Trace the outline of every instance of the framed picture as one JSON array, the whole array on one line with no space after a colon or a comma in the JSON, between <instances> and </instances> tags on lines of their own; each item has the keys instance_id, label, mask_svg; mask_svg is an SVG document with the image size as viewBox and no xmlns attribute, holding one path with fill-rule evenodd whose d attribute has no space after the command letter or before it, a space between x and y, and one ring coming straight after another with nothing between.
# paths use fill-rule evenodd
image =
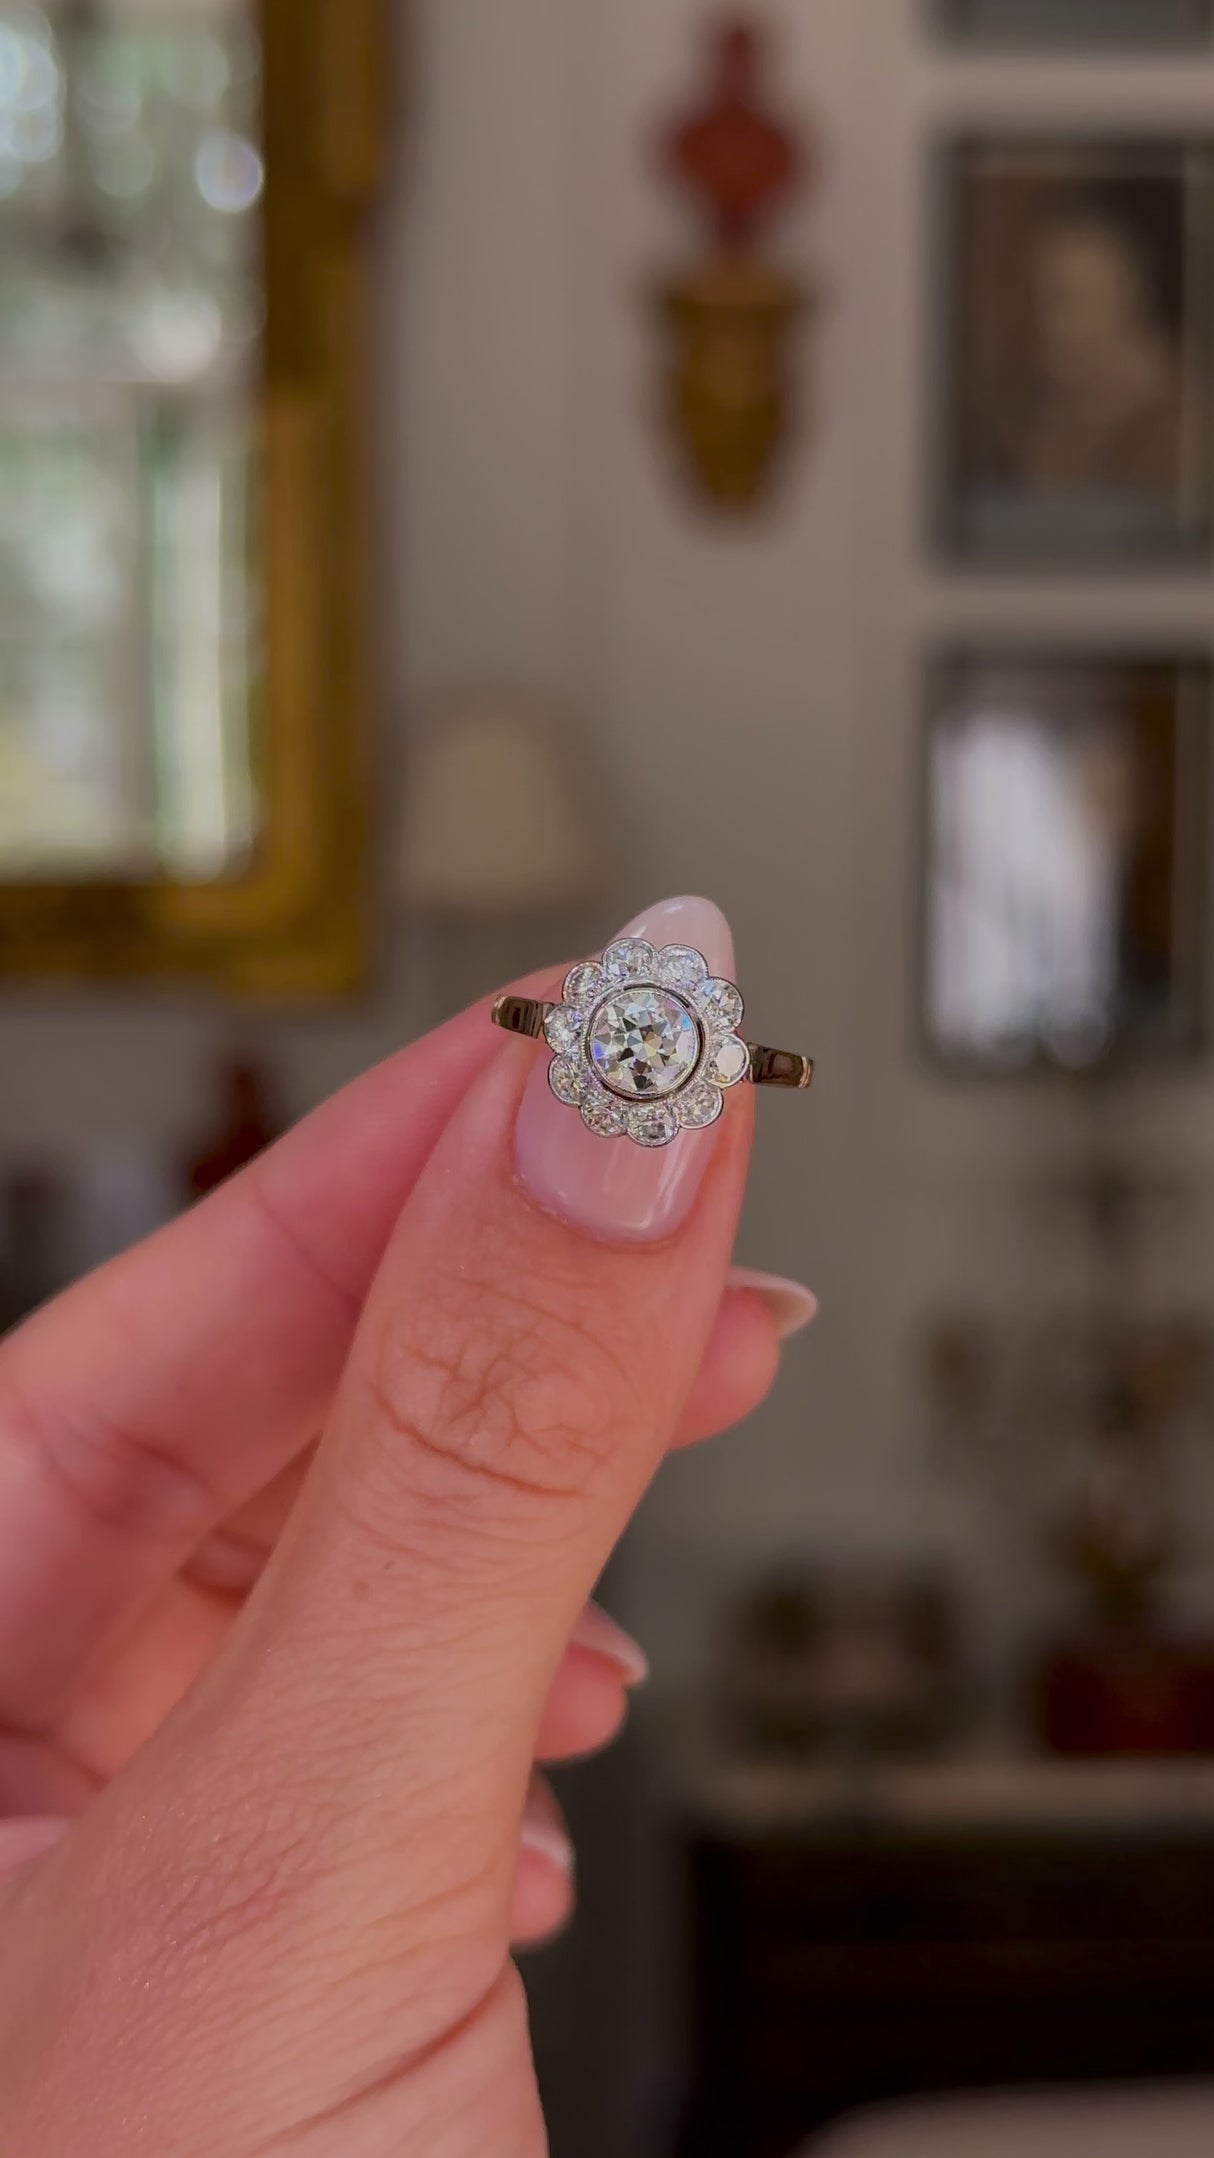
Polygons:
<instances>
[{"instance_id":1,"label":"framed picture","mask_svg":"<svg viewBox=\"0 0 1214 2158\"><path fill-rule=\"evenodd\" d=\"M1145 47L1188 47L1208 39L1214 26L1214 7L1209 0L936 0L934 12L938 25L952 38L1002 46L1019 45Z\"/></svg>"},{"instance_id":2,"label":"framed picture","mask_svg":"<svg viewBox=\"0 0 1214 2158\"><path fill-rule=\"evenodd\" d=\"M953 654L932 668L926 756L926 831L923 902L922 1023L931 1051L950 1066L1008 1074L1051 1065L1074 1070L1126 1056L1180 1056L1197 1048L1204 1034L1210 730L1214 669L1204 658L1009 654L993 651Z\"/></svg>"},{"instance_id":3,"label":"framed picture","mask_svg":"<svg viewBox=\"0 0 1214 2158\"><path fill-rule=\"evenodd\" d=\"M1174 564L1202 556L1211 537L1211 412L1214 365L1214 143L1103 142L1040 139L962 142L945 155L945 349L940 364L941 534L951 554L979 562L1095 565L1122 562Z\"/></svg>"}]
</instances>

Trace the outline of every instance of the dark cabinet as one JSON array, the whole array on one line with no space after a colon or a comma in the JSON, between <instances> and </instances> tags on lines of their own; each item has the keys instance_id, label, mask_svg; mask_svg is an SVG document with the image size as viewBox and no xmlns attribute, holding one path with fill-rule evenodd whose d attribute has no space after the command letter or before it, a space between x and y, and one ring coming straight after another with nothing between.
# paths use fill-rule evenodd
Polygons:
<instances>
[{"instance_id":1,"label":"dark cabinet","mask_svg":"<svg viewBox=\"0 0 1214 2158\"><path fill-rule=\"evenodd\" d=\"M690 1893L693 2086L683 2142L684 2158L788 2158L814 2129L861 2105L953 2089L1196 2075L1214 2073L1214 1808L1208 1819L1128 1824L1088 1819L941 1827L809 1824L773 1831L692 1826L684 1838Z\"/></svg>"}]
</instances>

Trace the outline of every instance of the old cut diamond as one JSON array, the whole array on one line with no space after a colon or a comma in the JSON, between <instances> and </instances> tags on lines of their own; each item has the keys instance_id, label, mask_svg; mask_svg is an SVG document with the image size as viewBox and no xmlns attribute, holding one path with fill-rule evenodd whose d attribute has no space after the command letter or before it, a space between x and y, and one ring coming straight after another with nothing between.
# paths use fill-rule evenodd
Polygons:
<instances>
[{"instance_id":1,"label":"old cut diamond","mask_svg":"<svg viewBox=\"0 0 1214 2158\"><path fill-rule=\"evenodd\" d=\"M581 1103L581 1114L587 1128L597 1136L611 1138L623 1136L626 1131L626 1112L622 1103L594 1086Z\"/></svg>"},{"instance_id":2,"label":"old cut diamond","mask_svg":"<svg viewBox=\"0 0 1214 2158\"><path fill-rule=\"evenodd\" d=\"M715 1049L708 1076L720 1087L726 1088L737 1084L747 1076L749 1069L749 1052L746 1044L736 1036L730 1035Z\"/></svg>"},{"instance_id":3,"label":"old cut diamond","mask_svg":"<svg viewBox=\"0 0 1214 2158\"><path fill-rule=\"evenodd\" d=\"M657 956L652 945L640 939L621 939L606 950L601 961L602 969L610 983L617 984L653 978Z\"/></svg>"},{"instance_id":4,"label":"old cut diamond","mask_svg":"<svg viewBox=\"0 0 1214 2158\"><path fill-rule=\"evenodd\" d=\"M682 1128L673 1102L655 1101L632 1108L626 1112L628 1134L636 1144L649 1148L661 1148L671 1144Z\"/></svg>"},{"instance_id":5,"label":"old cut diamond","mask_svg":"<svg viewBox=\"0 0 1214 2158\"><path fill-rule=\"evenodd\" d=\"M607 987L606 979L600 966L589 963L576 966L566 978L563 991L565 1005L575 1014L585 1014Z\"/></svg>"},{"instance_id":6,"label":"old cut diamond","mask_svg":"<svg viewBox=\"0 0 1214 2158\"><path fill-rule=\"evenodd\" d=\"M736 985L726 979L713 979L705 984L697 999L700 1010L711 1023L714 1030L718 1025L723 1032L732 1032L740 1025L744 1016L744 1002Z\"/></svg>"},{"instance_id":7,"label":"old cut diamond","mask_svg":"<svg viewBox=\"0 0 1214 2158\"><path fill-rule=\"evenodd\" d=\"M712 1125L721 1115L724 1105L724 1096L720 1088L707 1079L698 1081L680 1094L675 1105L679 1123L685 1129L700 1129Z\"/></svg>"},{"instance_id":8,"label":"old cut diamond","mask_svg":"<svg viewBox=\"0 0 1214 2158\"><path fill-rule=\"evenodd\" d=\"M580 1105L591 1083L584 1066L579 1060L568 1057L559 1057L550 1064L548 1075L551 1090L562 1103L571 1106Z\"/></svg>"},{"instance_id":9,"label":"old cut diamond","mask_svg":"<svg viewBox=\"0 0 1214 2158\"><path fill-rule=\"evenodd\" d=\"M591 1016L587 1037L588 1052L600 1081L615 1095L628 1100L651 1100L671 1095L688 1082L700 1061L703 1045L700 1030L691 1013L676 995L657 986L644 984L622 989L603 1000Z\"/></svg>"},{"instance_id":10,"label":"old cut diamond","mask_svg":"<svg viewBox=\"0 0 1214 2158\"><path fill-rule=\"evenodd\" d=\"M689 994L694 994L706 980L709 970L704 957L694 948L674 945L665 947L658 956L657 977L665 986Z\"/></svg>"},{"instance_id":11,"label":"old cut diamond","mask_svg":"<svg viewBox=\"0 0 1214 2158\"><path fill-rule=\"evenodd\" d=\"M550 1046L560 1054L569 1054L576 1051L580 1044L581 1036L581 1024L575 1013L562 1006L557 1006L549 1013L545 1022L545 1035Z\"/></svg>"}]
</instances>

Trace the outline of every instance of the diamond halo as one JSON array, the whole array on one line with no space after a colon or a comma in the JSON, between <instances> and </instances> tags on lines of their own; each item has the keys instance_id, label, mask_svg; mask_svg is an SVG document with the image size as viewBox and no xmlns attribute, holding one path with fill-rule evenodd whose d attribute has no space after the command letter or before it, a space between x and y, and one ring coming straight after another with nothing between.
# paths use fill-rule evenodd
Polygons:
<instances>
[{"instance_id":1,"label":"diamond halo","mask_svg":"<svg viewBox=\"0 0 1214 2158\"><path fill-rule=\"evenodd\" d=\"M548 1012L543 1031L553 1054L548 1081L560 1102L579 1109L588 1130L606 1138L625 1137L648 1149L666 1147L684 1130L707 1129L722 1113L725 1092L749 1075L749 1049L737 1032L744 1017L744 1001L734 983L713 977L705 957L691 947L672 945L659 950L639 939L625 937L606 949L600 960L575 967L565 979L561 1003Z\"/></svg>"}]
</instances>

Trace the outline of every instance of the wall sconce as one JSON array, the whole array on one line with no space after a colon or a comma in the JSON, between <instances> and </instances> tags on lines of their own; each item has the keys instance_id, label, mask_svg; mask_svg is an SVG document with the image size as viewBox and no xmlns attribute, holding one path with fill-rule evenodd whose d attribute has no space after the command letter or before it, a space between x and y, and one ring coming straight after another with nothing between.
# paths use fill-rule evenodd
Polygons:
<instances>
[{"instance_id":1,"label":"wall sconce","mask_svg":"<svg viewBox=\"0 0 1214 2158\"><path fill-rule=\"evenodd\" d=\"M797 191L812 182L816 160L795 130L768 112L761 96L765 33L750 17L735 17L716 24L709 37L710 79L707 98L664 131L661 162L668 178L691 200L707 229L708 250L699 265L668 278L659 289L659 310L671 340L668 406L700 498L721 512L746 509L761 496L774 471L776 455L790 428L789 340L793 326L815 304L812 291L762 255L764 230Z\"/></svg>"}]
</instances>

